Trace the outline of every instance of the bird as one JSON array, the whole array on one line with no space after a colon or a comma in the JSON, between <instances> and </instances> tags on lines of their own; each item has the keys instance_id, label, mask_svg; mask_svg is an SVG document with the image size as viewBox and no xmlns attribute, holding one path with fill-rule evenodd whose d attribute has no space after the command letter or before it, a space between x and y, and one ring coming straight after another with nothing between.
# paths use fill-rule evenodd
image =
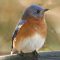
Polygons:
<instances>
[{"instance_id":1,"label":"bird","mask_svg":"<svg viewBox=\"0 0 60 60\"><path fill-rule=\"evenodd\" d=\"M21 18L18 23L12 36L12 47L11 54L18 53L22 53L20 52L25 53L30 53L35 51L36 52L41 48L43 47L46 40L47 34L47 25L45 19L45 12L49 10L48 9L43 7L39 5L30 5L30 6L26 8Z\"/></svg>"}]
</instances>

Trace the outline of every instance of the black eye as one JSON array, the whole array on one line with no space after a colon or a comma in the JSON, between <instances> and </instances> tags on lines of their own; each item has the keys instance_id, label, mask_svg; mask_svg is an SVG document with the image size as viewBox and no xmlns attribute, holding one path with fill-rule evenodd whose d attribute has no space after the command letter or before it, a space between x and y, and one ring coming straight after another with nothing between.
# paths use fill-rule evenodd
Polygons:
<instances>
[{"instance_id":1,"label":"black eye","mask_svg":"<svg viewBox=\"0 0 60 60\"><path fill-rule=\"evenodd\" d=\"M41 13L40 12L40 10L37 10L37 14Z\"/></svg>"}]
</instances>

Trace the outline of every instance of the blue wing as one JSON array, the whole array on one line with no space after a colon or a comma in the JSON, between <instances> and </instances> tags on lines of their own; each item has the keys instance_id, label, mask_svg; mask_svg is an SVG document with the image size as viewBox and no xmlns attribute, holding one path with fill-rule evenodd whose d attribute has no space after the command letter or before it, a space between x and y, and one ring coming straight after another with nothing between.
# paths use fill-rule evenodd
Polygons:
<instances>
[{"instance_id":1,"label":"blue wing","mask_svg":"<svg viewBox=\"0 0 60 60\"><path fill-rule=\"evenodd\" d=\"M17 33L21 27L26 21L27 20L20 20L18 23L12 36L12 40L14 40L15 36L16 38Z\"/></svg>"},{"instance_id":2,"label":"blue wing","mask_svg":"<svg viewBox=\"0 0 60 60\"><path fill-rule=\"evenodd\" d=\"M16 36L17 36L17 32L19 31L21 27L26 21L27 20L20 20L18 23L12 36L12 49L13 47L13 41Z\"/></svg>"}]
</instances>

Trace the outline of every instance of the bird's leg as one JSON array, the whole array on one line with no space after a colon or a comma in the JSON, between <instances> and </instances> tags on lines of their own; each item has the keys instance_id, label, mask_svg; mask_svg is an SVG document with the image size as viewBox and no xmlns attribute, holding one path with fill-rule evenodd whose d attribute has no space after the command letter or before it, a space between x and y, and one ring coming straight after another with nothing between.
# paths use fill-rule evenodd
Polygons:
<instances>
[{"instance_id":1,"label":"bird's leg","mask_svg":"<svg viewBox=\"0 0 60 60\"><path fill-rule=\"evenodd\" d=\"M19 55L23 56L25 54L21 51L20 50Z\"/></svg>"},{"instance_id":2,"label":"bird's leg","mask_svg":"<svg viewBox=\"0 0 60 60\"><path fill-rule=\"evenodd\" d=\"M18 54L18 51L16 49L12 49L11 51L11 55L14 54Z\"/></svg>"},{"instance_id":3,"label":"bird's leg","mask_svg":"<svg viewBox=\"0 0 60 60\"><path fill-rule=\"evenodd\" d=\"M36 50L35 50L31 53L33 53L33 55L37 56L38 54Z\"/></svg>"}]
</instances>

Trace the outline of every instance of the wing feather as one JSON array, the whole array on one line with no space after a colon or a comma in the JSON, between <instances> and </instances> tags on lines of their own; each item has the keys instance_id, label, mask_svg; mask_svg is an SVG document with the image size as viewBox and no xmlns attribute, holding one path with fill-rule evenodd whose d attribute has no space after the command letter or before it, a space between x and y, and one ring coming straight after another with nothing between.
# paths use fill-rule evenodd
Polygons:
<instances>
[{"instance_id":1,"label":"wing feather","mask_svg":"<svg viewBox=\"0 0 60 60\"><path fill-rule=\"evenodd\" d=\"M13 31L12 40L12 49L13 47L13 42L14 38L16 38L18 32L23 25L26 21L27 20L19 20L19 21L16 27L14 33Z\"/></svg>"}]
</instances>

